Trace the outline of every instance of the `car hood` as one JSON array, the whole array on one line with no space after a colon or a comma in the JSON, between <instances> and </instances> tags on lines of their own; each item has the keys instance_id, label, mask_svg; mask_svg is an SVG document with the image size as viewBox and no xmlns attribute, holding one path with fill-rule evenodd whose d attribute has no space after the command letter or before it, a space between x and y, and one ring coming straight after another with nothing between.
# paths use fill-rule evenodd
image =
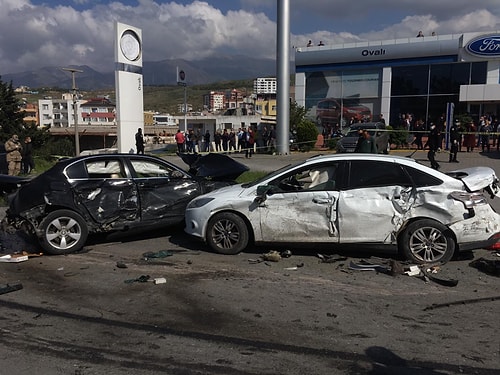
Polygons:
<instances>
[{"instance_id":1,"label":"car hood","mask_svg":"<svg viewBox=\"0 0 500 375\"><path fill-rule=\"evenodd\" d=\"M500 197L500 184L498 178L495 173L493 169L488 167L473 167L469 168L466 168L445 173L448 174L447 175L457 179L461 180L470 191L478 191L483 189L487 189L492 196Z\"/></svg>"},{"instance_id":2,"label":"car hood","mask_svg":"<svg viewBox=\"0 0 500 375\"><path fill-rule=\"evenodd\" d=\"M227 155L214 153L209 153L205 155L197 154L178 153L178 155L185 163L189 165L189 172L198 177L208 178L218 180L234 180L243 173L249 170L248 166L236 161Z\"/></svg>"}]
</instances>

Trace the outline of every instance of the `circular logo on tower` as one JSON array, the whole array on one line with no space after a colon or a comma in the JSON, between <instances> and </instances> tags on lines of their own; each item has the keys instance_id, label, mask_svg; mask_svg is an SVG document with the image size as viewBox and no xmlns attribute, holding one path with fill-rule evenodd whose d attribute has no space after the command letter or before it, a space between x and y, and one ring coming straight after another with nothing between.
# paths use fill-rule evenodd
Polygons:
<instances>
[{"instance_id":1,"label":"circular logo on tower","mask_svg":"<svg viewBox=\"0 0 500 375\"><path fill-rule=\"evenodd\" d=\"M466 50L471 54L476 56L485 57L500 57L500 34L495 35L489 35L478 37L470 41L466 46Z\"/></svg>"}]
</instances>

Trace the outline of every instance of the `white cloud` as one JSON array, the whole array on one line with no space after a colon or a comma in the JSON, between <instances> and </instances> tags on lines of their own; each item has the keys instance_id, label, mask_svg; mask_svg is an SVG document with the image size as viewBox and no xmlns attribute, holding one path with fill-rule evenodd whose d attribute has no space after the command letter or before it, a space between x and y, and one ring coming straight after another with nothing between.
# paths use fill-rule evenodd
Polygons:
<instances>
[{"instance_id":1,"label":"white cloud","mask_svg":"<svg viewBox=\"0 0 500 375\"><path fill-rule=\"evenodd\" d=\"M216 7L217 1L206 2L196 1L186 4L140 0L138 6L129 6L119 2L101 2L83 11L79 11L68 5L55 8L47 6L35 6L26 0L0 0L0 74L31 70L46 66L88 65L99 71L112 71L114 67L114 20L135 26L143 30L144 61L157 61L167 59L182 59L193 60L214 55L241 54L257 57L275 58L276 52L276 3L268 0L247 0L235 1L234 9L242 9L223 12ZM433 30L439 34L459 33L465 31L500 30L500 2L496 0L482 0L478 9L478 3L464 0L418 0L382 0L375 2L364 2L362 6L350 0L333 1L329 0L295 0L290 3L291 11L292 44L296 46L305 45L309 39L318 42L322 39L326 44L407 37L413 37L421 29L428 36ZM65 4L95 4L96 2L85 0L75 0Z\"/></svg>"}]
</instances>

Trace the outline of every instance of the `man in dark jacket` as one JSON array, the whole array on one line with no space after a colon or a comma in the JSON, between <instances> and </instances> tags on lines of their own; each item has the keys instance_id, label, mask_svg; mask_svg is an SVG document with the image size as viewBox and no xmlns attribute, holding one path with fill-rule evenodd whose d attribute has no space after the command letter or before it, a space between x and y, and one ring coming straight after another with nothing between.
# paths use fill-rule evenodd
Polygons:
<instances>
[{"instance_id":1,"label":"man in dark jacket","mask_svg":"<svg viewBox=\"0 0 500 375\"><path fill-rule=\"evenodd\" d=\"M430 128L430 132L428 137L428 141L427 143L429 148L428 155L428 159L431 163L431 168L438 170L440 167L439 163L435 160L435 155L438 150L440 147L441 139L441 135L439 129L437 128L435 124L432 124Z\"/></svg>"},{"instance_id":2,"label":"man in dark jacket","mask_svg":"<svg viewBox=\"0 0 500 375\"><path fill-rule=\"evenodd\" d=\"M355 150L356 153L370 153L377 154L378 152L377 147L375 141L370 135L366 129L364 129L359 131L359 136Z\"/></svg>"},{"instance_id":3,"label":"man in dark jacket","mask_svg":"<svg viewBox=\"0 0 500 375\"><path fill-rule=\"evenodd\" d=\"M33 148L31 139L28 135L25 139L24 144L22 155L22 169L24 174L28 174L32 172L33 171L35 167L33 158L32 154L32 150Z\"/></svg>"},{"instance_id":4,"label":"man in dark jacket","mask_svg":"<svg viewBox=\"0 0 500 375\"><path fill-rule=\"evenodd\" d=\"M455 123L450 126L449 133L450 151L449 158L449 162L453 162L458 163L457 157L458 149L459 151L460 139L459 126L460 124L457 120Z\"/></svg>"}]
</instances>

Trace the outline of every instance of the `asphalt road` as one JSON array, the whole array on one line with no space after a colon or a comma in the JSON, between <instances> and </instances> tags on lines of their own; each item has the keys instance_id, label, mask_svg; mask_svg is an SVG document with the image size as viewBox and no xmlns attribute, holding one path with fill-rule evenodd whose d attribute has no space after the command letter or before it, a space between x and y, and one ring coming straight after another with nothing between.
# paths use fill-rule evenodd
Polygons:
<instances>
[{"instance_id":1,"label":"asphalt road","mask_svg":"<svg viewBox=\"0 0 500 375\"><path fill-rule=\"evenodd\" d=\"M262 261L261 255L271 249L259 249L233 256L223 256L209 252L203 244L186 236L179 227L146 234L93 237L82 252L65 256L30 257L28 261L15 264L0 264L0 285L21 283L22 289L0 295L0 336L1 374L194 374L480 374L500 374L500 329L498 325L500 302L500 277L470 266L472 261L483 260L491 264L499 259L496 253L480 250L448 263L435 274L442 280L459 282L453 287L406 275L392 276L382 272L353 270L348 265L365 261L384 266L391 264L388 256L371 257L363 252L335 255L321 249L293 251L292 256L276 262ZM239 155L233 156L256 170L271 170L314 154L310 153L283 156L255 155L251 160ZM460 164L448 164L445 152L438 155L443 171L465 166L490 165L497 169L499 155L459 154ZM9 238L11 246L24 247L25 243ZM413 156L426 163L426 154L419 151ZM317 254L333 257L325 263ZM145 281L164 278L165 284ZM408 150L394 152L407 156Z\"/></svg>"}]
</instances>

